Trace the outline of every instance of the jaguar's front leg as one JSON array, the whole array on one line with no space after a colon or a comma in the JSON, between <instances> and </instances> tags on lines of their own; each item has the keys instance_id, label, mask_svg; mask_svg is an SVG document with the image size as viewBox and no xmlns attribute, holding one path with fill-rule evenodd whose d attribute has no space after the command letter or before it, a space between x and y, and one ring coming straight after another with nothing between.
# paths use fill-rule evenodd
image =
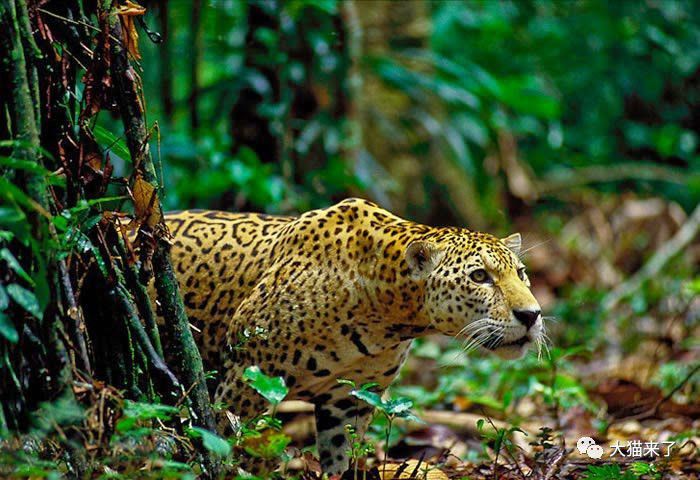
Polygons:
<instances>
[{"instance_id":1,"label":"jaguar's front leg","mask_svg":"<svg viewBox=\"0 0 700 480\"><path fill-rule=\"evenodd\" d=\"M328 393L320 395L314 399L317 436L317 443L321 466L324 473L329 475L340 474L350 468L351 454L351 442L346 430L346 425L351 425L359 438L363 438L372 416L373 408L351 396L346 388L338 388Z\"/></svg>"}]
</instances>

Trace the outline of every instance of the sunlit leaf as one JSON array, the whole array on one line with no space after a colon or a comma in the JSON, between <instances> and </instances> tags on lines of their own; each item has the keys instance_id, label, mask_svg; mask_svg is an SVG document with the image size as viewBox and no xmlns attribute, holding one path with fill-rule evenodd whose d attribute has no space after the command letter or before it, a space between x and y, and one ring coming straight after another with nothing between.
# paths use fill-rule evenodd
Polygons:
<instances>
[{"instance_id":1,"label":"sunlit leaf","mask_svg":"<svg viewBox=\"0 0 700 480\"><path fill-rule=\"evenodd\" d=\"M408 398L390 398L384 401L380 393L374 392L366 388L352 389L349 394L376 408L381 412L388 416L403 418L408 420L420 422L421 420L412 413L413 401Z\"/></svg>"},{"instance_id":2,"label":"sunlit leaf","mask_svg":"<svg viewBox=\"0 0 700 480\"><path fill-rule=\"evenodd\" d=\"M282 377L270 377L266 375L256 366L246 367L242 378L255 390L268 401L273 405L277 405L285 398L289 391Z\"/></svg>"},{"instance_id":3,"label":"sunlit leaf","mask_svg":"<svg viewBox=\"0 0 700 480\"><path fill-rule=\"evenodd\" d=\"M130 0L126 0L125 4L117 7L117 13L122 24L122 37L127 49L131 56L137 60L141 60L141 55L139 51L138 42L139 37L134 20L134 17L144 15L147 9Z\"/></svg>"},{"instance_id":4,"label":"sunlit leaf","mask_svg":"<svg viewBox=\"0 0 700 480\"><path fill-rule=\"evenodd\" d=\"M116 427L118 431L123 432L129 431L135 427L139 421L144 421L156 419L164 421L168 421L178 412L178 408L168 405L158 404L154 403L138 402L126 400L124 406L122 418L117 423Z\"/></svg>"},{"instance_id":5,"label":"sunlit leaf","mask_svg":"<svg viewBox=\"0 0 700 480\"><path fill-rule=\"evenodd\" d=\"M370 405L374 407L383 411L383 403L381 397L378 393L366 390L351 390L350 394Z\"/></svg>"},{"instance_id":6,"label":"sunlit leaf","mask_svg":"<svg viewBox=\"0 0 700 480\"><path fill-rule=\"evenodd\" d=\"M120 158L131 163L131 156L127 146L123 138L118 137L108 130L98 125L95 125L92 130L95 137L100 146L105 149L113 152Z\"/></svg>"},{"instance_id":7,"label":"sunlit leaf","mask_svg":"<svg viewBox=\"0 0 700 480\"><path fill-rule=\"evenodd\" d=\"M156 189L152 184L139 175L135 180L132 189L136 217L139 221L152 227L159 223L162 216Z\"/></svg>"},{"instance_id":8,"label":"sunlit leaf","mask_svg":"<svg viewBox=\"0 0 700 480\"><path fill-rule=\"evenodd\" d=\"M260 432L251 432L243 439L243 448L249 454L255 457L270 459L278 458L283 453L285 449L292 440L288 435L270 428Z\"/></svg>"}]
</instances>

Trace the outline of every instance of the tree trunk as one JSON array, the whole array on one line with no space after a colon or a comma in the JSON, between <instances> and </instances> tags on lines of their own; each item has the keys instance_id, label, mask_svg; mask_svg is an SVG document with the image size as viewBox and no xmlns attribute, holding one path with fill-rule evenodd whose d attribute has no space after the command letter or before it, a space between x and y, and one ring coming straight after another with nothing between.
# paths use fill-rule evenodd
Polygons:
<instances>
[{"instance_id":1,"label":"tree trunk","mask_svg":"<svg viewBox=\"0 0 700 480\"><path fill-rule=\"evenodd\" d=\"M135 169L135 183L144 181L149 184L152 197L147 200L149 206L139 232L140 248L153 249L152 266L155 270L155 286L164 316L168 320L162 328L168 350L172 354L173 368L189 394L193 424L215 432L216 421L210 404L201 358L189 326L189 322L179 290L179 286L171 264L167 227L164 222L158 193L159 186L148 143L148 137L139 95L139 88L135 81L136 75L129 63L126 50L118 39L122 39L122 28L116 15L110 15L108 19L110 36L111 62L111 74L116 87L118 104L124 126L128 146ZM216 459L204 449L202 453L204 466L211 477L217 477L220 467Z\"/></svg>"},{"instance_id":2,"label":"tree trunk","mask_svg":"<svg viewBox=\"0 0 700 480\"><path fill-rule=\"evenodd\" d=\"M0 4L0 52L2 77L8 80L11 93L5 100L10 119L11 138L17 142L13 147L12 157L30 162L41 166L38 108L39 102L34 97L39 90L35 65L28 65L25 48L29 48L32 55L38 55L29 24L26 4L20 1L2 0ZM35 331L40 332L39 343L45 346L43 364L31 365L38 371L45 369L48 373L48 382L44 382L38 390L40 398L32 398L21 414L25 414L40 401L53 399L61 395L72 397L72 377L70 360L62 340L62 317L64 313L58 308L61 288L58 265L53 258L46 265L46 276L58 287L50 291L49 307L44 313L43 320L32 326ZM30 219L34 240L48 247L50 234L55 234L50 223L50 208L46 182L40 174L23 169L14 179L15 184L23 186L35 203ZM25 270L32 271L36 261L30 253L24 252ZM26 358L43 358L36 352L26 351L21 354ZM17 330L31 329L23 321Z\"/></svg>"}]
</instances>

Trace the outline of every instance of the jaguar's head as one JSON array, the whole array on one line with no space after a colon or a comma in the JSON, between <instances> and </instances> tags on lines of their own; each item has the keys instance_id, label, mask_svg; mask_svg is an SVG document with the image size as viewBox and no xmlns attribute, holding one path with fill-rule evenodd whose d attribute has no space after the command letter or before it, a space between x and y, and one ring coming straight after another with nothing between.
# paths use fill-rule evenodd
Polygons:
<instances>
[{"instance_id":1,"label":"jaguar's head","mask_svg":"<svg viewBox=\"0 0 700 480\"><path fill-rule=\"evenodd\" d=\"M407 247L405 254L411 277L424 284L423 313L433 330L464 340L466 349L479 348L494 352L501 357L511 359L521 357L532 344L543 345L544 327L539 304L530 290L530 283L523 264L518 255L521 247L521 237L517 233L501 240L488 234L463 230L456 230L446 237L436 241L426 240L415 241Z\"/></svg>"}]
</instances>

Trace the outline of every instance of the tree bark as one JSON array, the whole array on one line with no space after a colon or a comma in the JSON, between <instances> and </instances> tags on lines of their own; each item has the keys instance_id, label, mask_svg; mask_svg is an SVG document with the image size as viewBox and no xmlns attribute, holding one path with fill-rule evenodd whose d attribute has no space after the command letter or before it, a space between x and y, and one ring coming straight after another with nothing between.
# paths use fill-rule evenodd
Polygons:
<instances>
[{"instance_id":1,"label":"tree bark","mask_svg":"<svg viewBox=\"0 0 700 480\"><path fill-rule=\"evenodd\" d=\"M26 59L24 53L15 1L9 0L3 0L0 4L0 24L4 33L0 37L0 53L2 53L2 64L4 75L10 83L9 88L11 93L7 99L13 138L22 143L14 148L13 156L27 160L38 161L39 142L38 123L34 108L34 103L28 80ZM44 204L45 194L42 183L35 175L31 175L27 182L27 186L34 199L42 199L39 203Z\"/></svg>"}]
</instances>

